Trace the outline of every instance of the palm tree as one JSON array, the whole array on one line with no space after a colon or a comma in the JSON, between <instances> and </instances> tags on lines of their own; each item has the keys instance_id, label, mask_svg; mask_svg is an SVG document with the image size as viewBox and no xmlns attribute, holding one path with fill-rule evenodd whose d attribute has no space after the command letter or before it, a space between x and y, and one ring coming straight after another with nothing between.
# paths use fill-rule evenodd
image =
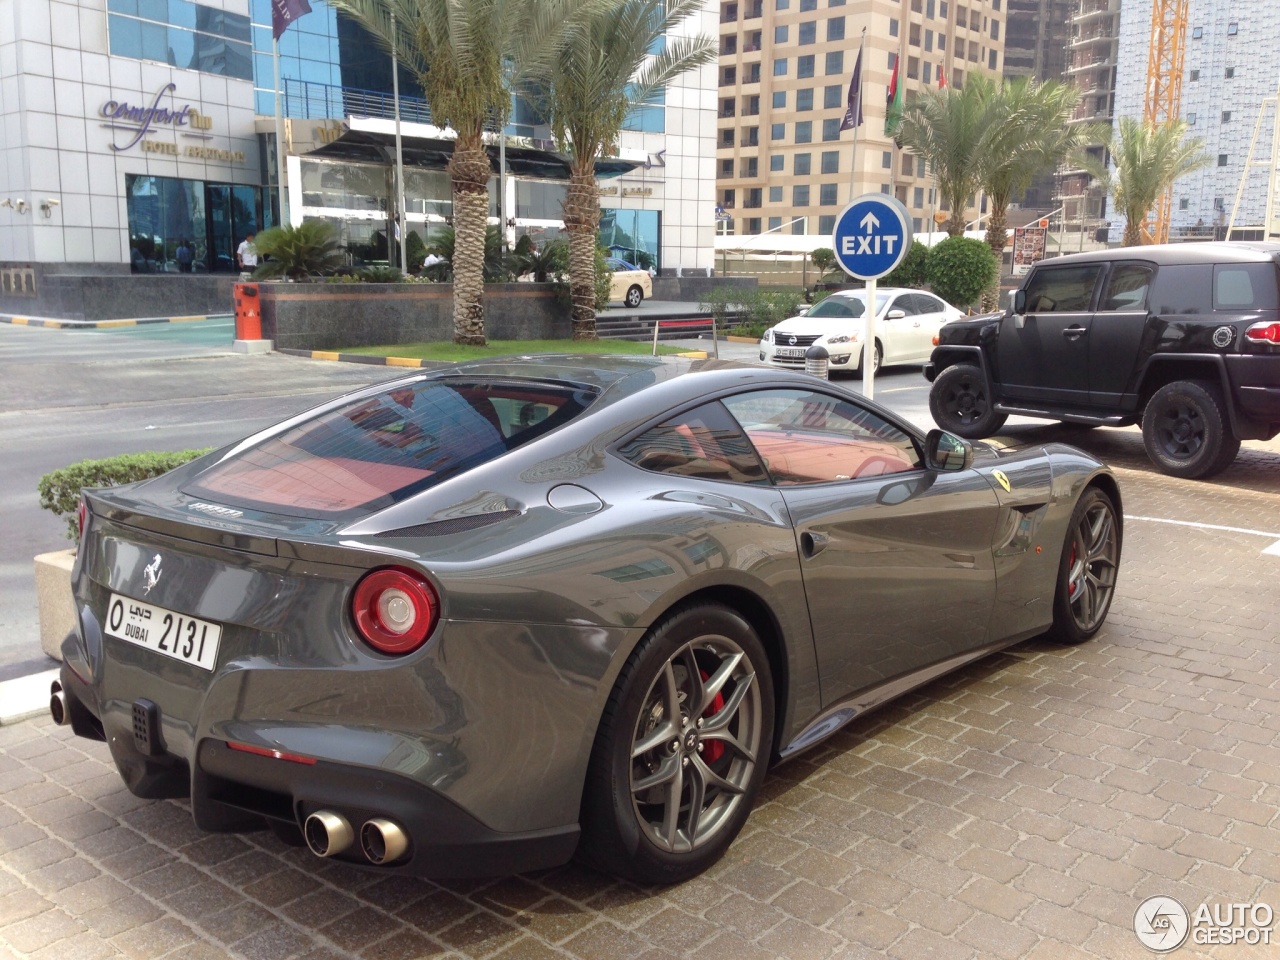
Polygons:
<instances>
[{"instance_id":1,"label":"palm tree","mask_svg":"<svg viewBox=\"0 0 1280 960\"><path fill-rule=\"evenodd\" d=\"M553 59L572 19L600 0L331 0L332 5L357 21L417 75L436 126L453 128L456 137L448 168L451 180L457 256L454 261L454 342L481 345L486 343L482 297L485 234L488 216L491 164L482 138L486 121L505 120L509 112L512 86Z\"/></svg>"},{"instance_id":2,"label":"palm tree","mask_svg":"<svg viewBox=\"0 0 1280 960\"><path fill-rule=\"evenodd\" d=\"M704 35L688 37L668 36L662 52L649 56L655 44L687 18L703 12L704 0L617 0L606 8L598 9L568 31L564 43L541 84L532 91L557 140L570 157L570 178L563 209L570 250L569 267L573 339L595 339L595 251L600 212L594 165L597 157L616 146L624 120L635 107L653 102L669 81L683 72L717 60L717 42Z\"/></svg>"},{"instance_id":3,"label":"palm tree","mask_svg":"<svg viewBox=\"0 0 1280 960\"><path fill-rule=\"evenodd\" d=\"M967 77L963 88L923 89L907 103L896 136L897 141L910 152L925 159L937 183L943 206L951 213L946 226L950 236L963 234L966 208L970 198L979 187L983 161L993 132L993 116L998 87L994 80L982 74L973 73Z\"/></svg>"},{"instance_id":4,"label":"palm tree","mask_svg":"<svg viewBox=\"0 0 1280 960\"><path fill-rule=\"evenodd\" d=\"M978 182L986 194L991 206L985 239L998 259L1002 257L1008 237L1008 207L1012 198L1025 190L1038 175L1056 168L1070 155L1103 138L1103 131L1095 124L1070 124L1069 120L1080 99L1078 88L1052 81L1040 84L1028 78L1020 78L1004 83L992 104L991 122L993 126L985 140Z\"/></svg>"},{"instance_id":5,"label":"palm tree","mask_svg":"<svg viewBox=\"0 0 1280 960\"><path fill-rule=\"evenodd\" d=\"M1126 217L1123 246L1136 246L1145 243L1143 224L1161 194L1179 178L1210 165L1211 157L1203 151L1203 141L1198 138L1186 140L1187 124L1182 119L1152 126L1130 117L1121 117L1109 148L1115 173L1094 157L1081 158L1083 166L1109 190L1117 210Z\"/></svg>"}]
</instances>

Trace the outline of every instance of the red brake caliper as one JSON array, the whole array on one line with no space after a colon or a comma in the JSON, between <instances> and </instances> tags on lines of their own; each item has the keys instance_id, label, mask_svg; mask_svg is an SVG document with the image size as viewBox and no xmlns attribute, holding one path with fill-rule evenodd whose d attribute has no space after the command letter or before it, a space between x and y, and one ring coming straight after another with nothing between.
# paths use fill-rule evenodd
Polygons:
<instances>
[{"instance_id":1,"label":"red brake caliper","mask_svg":"<svg viewBox=\"0 0 1280 960\"><path fill-rule=\"evenodd\" d=\"M1070 570L1073 569L1076 556L1076 543L1073 539L1072 547L1069 559L1069 577L1070 575ZM1077 584L1075 580L1071 579L1068 584L1069 594L1073 596L1077 589Z\"/></svg>"},{"instance_id":2,"label":"red brake caliper","mask_svg":"<svg viewBox=\"0 0 1280 960\"><path fill-rule=\"evenodd\" d=\"M708 764L713 764L723 756L726 746L718 740L705 741L704 754L704 761ZM717 693L711 704L703 714L703 719L709 719L722 709L725 701L722 693ZM704 682L711 678L707 671L699 669L701 677Z\"/></svg>"}]
</instances>

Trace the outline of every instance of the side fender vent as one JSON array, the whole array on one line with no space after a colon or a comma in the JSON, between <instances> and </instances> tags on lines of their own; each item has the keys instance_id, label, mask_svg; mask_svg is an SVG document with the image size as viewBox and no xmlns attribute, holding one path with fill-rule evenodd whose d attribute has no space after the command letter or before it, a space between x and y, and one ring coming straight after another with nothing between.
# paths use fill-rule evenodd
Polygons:
<instances>
[{"instance_id":1,"label":"side fender vent","mask_svg":"<svg viewBox=\"0 0 1280 960\"><path fill-rule=\"evenodd\" d=\"M441 536L470 531L520 515L520 510L504 510L493 512L476 514L399 528L381 533L380 537L391 538L408 538Z\"/></svg>"}]
</instances>

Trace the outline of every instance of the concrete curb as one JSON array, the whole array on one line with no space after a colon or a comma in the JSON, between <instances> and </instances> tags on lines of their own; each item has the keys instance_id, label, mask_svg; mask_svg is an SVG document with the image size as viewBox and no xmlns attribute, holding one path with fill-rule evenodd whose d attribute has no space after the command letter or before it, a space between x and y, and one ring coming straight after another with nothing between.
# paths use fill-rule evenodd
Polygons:
<instances>
[{"instance_id":1,"label":"concrete curb","mask_svg":"<svg viewBox=\"0 0 1280 960\"><path fill-rule=\"evenodd\" d=\"M55 668L37 673L0 682L0 726L13 724L34 717L48 713L51 683L59 677L59 670Z\"/></svg>"},{"instance_id":2,"label":"concrete curb","mask_svg":"<svg viewBox=\"0 0 1280 960\"><path fill-rule=\"evenodd\" d=\"M192 322L215 319L232 319L233 314L219 314L123 319L94 321L48 318L27 317L0 313L0 322L24 326L64 329L92 329L113 328L142 325Z\"/></svg>"},{"instance_id":3,"label":"concrete curb","mask_svg":"<svg viewBox=\"0 0 1280 960\"><path fill-rule=\"evenodd\" d=\"M276 353L318 360L413 368L432 368L453 365L448 361L434 361L410 358L344 353L334 351L304 350L285 348L276 348Z\"/></svg>"}]
</instances>

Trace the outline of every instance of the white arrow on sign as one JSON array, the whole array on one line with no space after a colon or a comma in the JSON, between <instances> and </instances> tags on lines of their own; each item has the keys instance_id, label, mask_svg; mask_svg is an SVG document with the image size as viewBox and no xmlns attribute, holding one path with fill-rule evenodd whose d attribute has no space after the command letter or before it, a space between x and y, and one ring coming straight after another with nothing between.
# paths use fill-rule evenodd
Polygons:
<instances>
[{"instance_id":1,"label":"white arrow on sign","mask_svg":"<svg viewBox=\"0 0 1280 960\"><path fill-rule=\"evenodd\" d=\"M872 233L874 229L880 225L880 221L875 217L873 213L868 212L860 222L860 225L865 228L868 234Z\"/></svg>"}]
</instances>

